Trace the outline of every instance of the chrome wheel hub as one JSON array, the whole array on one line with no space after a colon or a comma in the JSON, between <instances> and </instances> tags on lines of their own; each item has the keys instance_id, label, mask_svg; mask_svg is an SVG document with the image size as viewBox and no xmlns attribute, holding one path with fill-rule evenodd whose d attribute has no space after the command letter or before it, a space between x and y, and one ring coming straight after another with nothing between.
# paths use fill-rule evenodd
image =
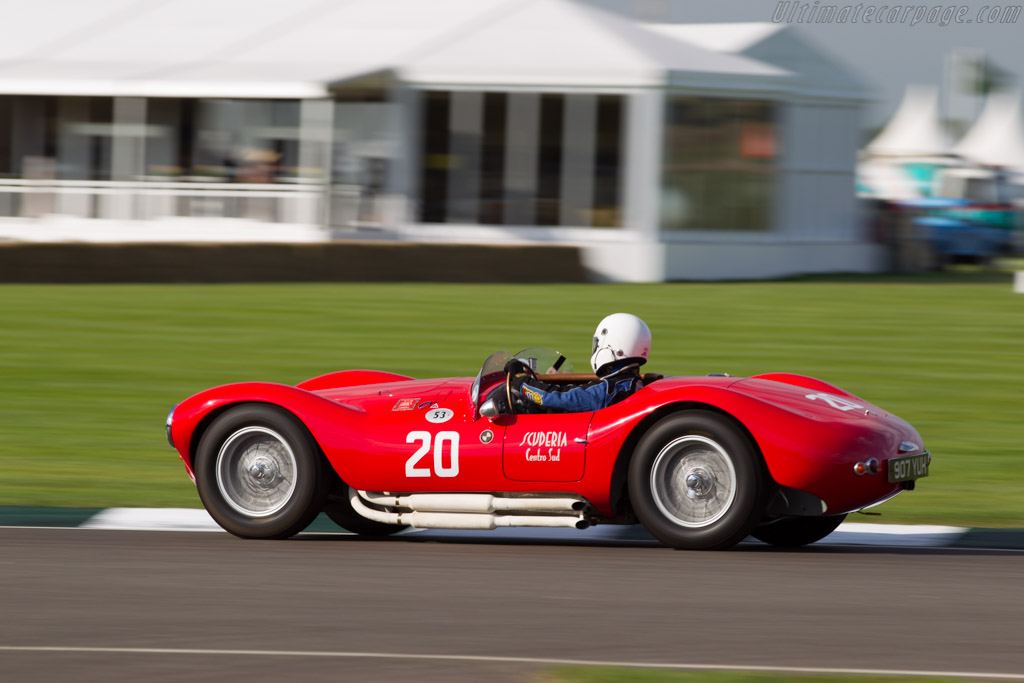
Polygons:
<instances>
[{"instance_id":1,"label":"chrome wheel hub","mask_svg":"<svg viewBox=\"0 0 1024 683\"><path fill-rule=\"evenodd\" d=\"M263 462L256 462L250 467L249 472L251 476L258 480L270 479L274 477L275 474L268 464Z\"/></svg>"},{"instance_id":2,"label":"chrome wheel hub","mask_svg":"<svg viewBox=\"0 0 1024 683\"><path fill-rule=\"evenodd\" d=\"M216 458L216 475L218 488L225 501L236 511L249 517L261 517L271 515L282 509L294 494L297 465L295 456L288 444L279 434L266 427L247 427L234 432L221 447Z\"/></svg>"},{"instance_id":3,"label":"chrome wheel hub","mask_svg":"<svg viewBox=\"0 0 1024 683\"><path fill-rule=\"evenodd\" d=\"M732 506L736 495L736 472L729 454L721 445L709 438L698 435L687 435L673 440L664 446L655 458L650 475L651 490L654 502L667 519L683 527L696 528L708 526L723 517Z\"/></svg>"},{"instance_id":4,"label":"chrome wheel hub","mask_svg":"<svg viewBox=\"0 0 1024 683\"><path fill-rule=\"evenodd\" d=\"M707 498L713 493L714 485L714 481L711 475L701 468L696 468L685 476L686 496L693 500L700 498Z\"/></svg>"}]
</instances>

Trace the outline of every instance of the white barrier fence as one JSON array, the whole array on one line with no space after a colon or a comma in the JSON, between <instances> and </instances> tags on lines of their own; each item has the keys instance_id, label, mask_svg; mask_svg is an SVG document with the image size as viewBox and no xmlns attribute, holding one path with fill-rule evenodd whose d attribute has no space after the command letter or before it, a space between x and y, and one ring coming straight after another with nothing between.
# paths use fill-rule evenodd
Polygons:
<instances>
[{"instance_id":1,"label":"white barrier fence","mask_svg":"<svg viewBox=\"0 0 1024 683\"><path fill-rule=\"evenodd\" d=\"M276 223L322 225L326 218L325 206L326 192L320 183L258 184L153 180L133 181L90 181L3 179L0 183L0 217L19 218L37 218L54 215L115 220L151 220L170 217L235 218Z\"/></svg>"}]
</instances>

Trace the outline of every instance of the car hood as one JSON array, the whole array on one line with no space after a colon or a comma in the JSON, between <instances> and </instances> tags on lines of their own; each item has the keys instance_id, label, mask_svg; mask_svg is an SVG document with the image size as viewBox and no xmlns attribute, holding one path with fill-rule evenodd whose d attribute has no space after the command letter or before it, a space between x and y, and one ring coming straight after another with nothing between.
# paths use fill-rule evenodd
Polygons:
<instances>
[{"instance_id":1,"label":"car hood","mask_svg":"<svg viewBox=\"0 0 1024 683\"><path fill-rule=\"evenodd\" d=\"M416 404L428 401L432 403L440 401L454 393L461 390L467 392L472 378L441 378L433 379L399 381L314 390L311 392L331 400L355 408L365 408L372 404L396 404L400 401L410 401Z\"/></svg>"}]
</instances>

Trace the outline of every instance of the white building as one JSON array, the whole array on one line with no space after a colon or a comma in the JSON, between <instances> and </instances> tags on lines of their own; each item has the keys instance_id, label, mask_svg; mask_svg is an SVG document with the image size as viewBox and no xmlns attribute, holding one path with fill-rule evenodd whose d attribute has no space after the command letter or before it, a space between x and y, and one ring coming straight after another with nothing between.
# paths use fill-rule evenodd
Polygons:
<instances>
[{"instance_id":1,"label":"white building","mask_svg":"<svg viewBox=\"0 0 1024 683\"><path fill-rule=\"evenodd\" d=\"M815 272L876 270L883 261L879 246L865 242L854 201L854 178L862 85L786 25L643 25L570 0L360 0L332 5L316 1L170 0L140 9L127 0L75 3L39 0L16 9L0 28L0 225L29 225L29 232L55 222L81 240L112 220L139 235L220 236L234 230L258 240L272 224L302 236L474 242L545 241L580 245L595 278L631 281L756 278Z\"/></svg>"}]
</instances>

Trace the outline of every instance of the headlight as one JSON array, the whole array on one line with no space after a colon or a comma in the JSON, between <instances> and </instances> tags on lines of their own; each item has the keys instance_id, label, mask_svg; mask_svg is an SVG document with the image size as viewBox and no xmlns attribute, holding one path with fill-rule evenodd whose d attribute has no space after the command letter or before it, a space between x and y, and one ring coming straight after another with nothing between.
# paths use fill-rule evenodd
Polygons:
<instances>
[{"instance_id":1,"label":"headlight","mask_svg":"<svg viewBox=\"0 0 1024 683\"><path fill-rule=\"evenodd\" d=\"M165 431L167 440L171 447L175 449L175 445L172 438L172 426L173 416L174 410L178 407L175 404L170 410L166 418L165 427Z\"/></svg>"}]
</instances>

